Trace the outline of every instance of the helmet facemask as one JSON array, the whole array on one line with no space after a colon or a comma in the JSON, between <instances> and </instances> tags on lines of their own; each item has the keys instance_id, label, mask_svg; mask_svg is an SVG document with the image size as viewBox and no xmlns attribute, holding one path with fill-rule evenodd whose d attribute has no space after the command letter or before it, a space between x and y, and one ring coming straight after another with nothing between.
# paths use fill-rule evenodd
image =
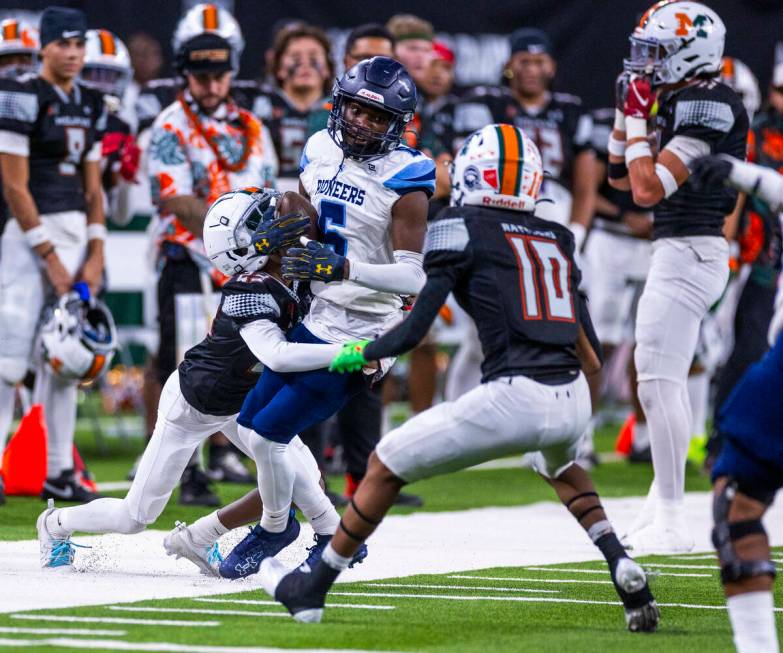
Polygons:
<instances>
[{"instance_id":1,"label":"helmet facemask","mask_svg":"<svg viewBox=\"0 0 783 653\"><path fill-rule=\"evenodd\" d=\"M343 91L336 85L333 94L333 103L329 118L327 130L332 139L343 151L347 157L364 162L381 157L399 146L406 126L411 119L413 115L395 112L381 105L358 98ZM389 115L390 119L385 132L378 132L355 124L344 116L350 102L355 102L359 104L383 111Z\"/></svg>"},{"instance_id":2,"label":"helmet facemask","mask_svg":"<svg viewBox=\"0 0 783 653\"><path fill-rule=\"evenodd\" d=\"M132 75L130 70L94 63L86 63L83 68L80 74L80 80L83 85L96 90L104 94L118 98L122 98L131 80Z\"/></svg>"},{"instance_id":3,"label":"helmet facemask","mask_svg":"<svg viewBox=\"0 0 783 653\"><path fill-rule=\"evenodd\" d=\"M624 70L629 73L648 77L658 84L666 83L665 77L667 77L664 71L666 58L670 52L664 43L652 38L642 38L631 34L629 38L630 44L630 56L623 61Z\"/></svg>"}]
</instances>

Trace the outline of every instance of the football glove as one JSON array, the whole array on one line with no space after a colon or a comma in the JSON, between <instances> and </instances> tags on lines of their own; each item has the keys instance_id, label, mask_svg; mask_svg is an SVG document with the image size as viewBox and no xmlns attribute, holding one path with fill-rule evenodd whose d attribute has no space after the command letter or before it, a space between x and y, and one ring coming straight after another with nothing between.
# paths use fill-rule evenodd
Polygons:
<instances>
[{"instance_id":1,"label":"football glove","mask_svg":"<svg viewBox=\"0 0 783 653\"><path fill-rule=\"evenodd\" d=\"M361 371L364 366L368 365L368 361L364 358L364 350L369 342L368 340L361 340L359 341L351 341L344 344L339 352L333 359L329 367L329 371L340 373L349 373Z\"/></svg>"},{"instance_id":2,"label":"football glove","mask_svg":"<svg viewBox=\"0 0 783 653\"><path fill-rule=\"evenodd\" d=\"M719 156L710 155L696 158L691 165L692 169L689 179L694 188L698 191L704 190L710 187L722 186L729 177L733 169L732 162Z\"/></svg>"},{"instance_id":3,"label":"football glove","mask_svg":"<svg viewBox=\"0 0 783 653\"><path fill-rule=\"evenodd\" d=\"M649 79L642 76L632 75L629 80L628 87L623 109L624 113L627 118L640 118L648 121L655 102L656 96Z\"/></svg>"},{"instance_id":4,"label":"football glove","mask_svg":"<svg viewBox=\"0 0 783 653\"><path fill-rule=\"evenodd\" d=\"M310 217L301 213L290 213L267 221L262 221L252 236L252 244L256 252L260 255L265 256L281 249L285 249L298 242L300 237L307 234L310 226Z\"/></svg>"},{"instance_id":5,"label":"football glove","mask_svg":"<svg viewBox=\"0 0 783 653\"><path fill-rule=\"evenodd\" d=\"M284 278L291 280L310 280L321 281L326 283L343 280L344 276L345 258L337 253L328 246L313 240L308 240L305 248L289 248L287 255L282 258L282 271Z\"/></svg>"}]
</instances>

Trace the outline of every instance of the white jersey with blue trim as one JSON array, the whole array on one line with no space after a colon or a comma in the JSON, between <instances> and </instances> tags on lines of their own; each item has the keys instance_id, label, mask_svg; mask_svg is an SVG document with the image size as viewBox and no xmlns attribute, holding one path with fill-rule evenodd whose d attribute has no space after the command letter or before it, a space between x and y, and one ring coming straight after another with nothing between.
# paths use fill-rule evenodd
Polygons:
<instances>
[{"instance_id":1,"label":"white jersey with blue trim","mask_svg":"<svg viewBox=\"0 0 783 653\"><path fill-rule=\"evenodd\" d=\"M423 191L431 197L435 186L435 163L418 150L401 146L382 157L366 162L360 162L346 157L325 129L310 137L305 146L300 165L300 180L319 216L319 226L326 243L352 261L374 264L393 264L394 260L391 233L392 207L401 196L413 191ZM402 301L398 295L374 290L349 281L328 283L312 282L314 300L304 325L318 337L329 342L340 342L351 339L376 336L401 316Z\"/></svg>"}]
</instances>

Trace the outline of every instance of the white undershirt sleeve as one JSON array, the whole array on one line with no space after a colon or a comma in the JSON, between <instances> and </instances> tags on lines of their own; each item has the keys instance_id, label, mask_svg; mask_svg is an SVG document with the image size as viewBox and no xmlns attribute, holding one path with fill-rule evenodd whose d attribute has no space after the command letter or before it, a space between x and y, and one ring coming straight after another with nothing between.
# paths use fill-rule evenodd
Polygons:
<instances>
[{"instance_id":1,"label":"white undershirt sleeve","mask_svg":"<svg viewBox=\"0 0 783 653\"><path fill-rule=\"evenodd\" d=\"M308 371L328 367L331 361L343 346L339 344L321 344L295 343L287 341L284 332L273 322L266 319L260 319L240 327L240 334L251 351L264 366L276 372L297 372Z\"/></svg>"},{"instance_id":2,"label":"white undershirt sleeve","mask_svg":"<svg viewBox=\"0 0 783 653\"><path fill-rule=\"evenodd\" d=\"M426 281L426 275L422 265L423 257L421 253L404 250L394 250L395 264L375 264L350 261L349 280L365 287L384 292L397 293L403 295L417 295L423 287Z\"/></svg>"},{"instance_id":3,"label":"white undershirt sleeve","mask_svg":"<svg viewBox=\"0 0 783 653\"><path fill-rule=\"evenodd\" d=\"M674 137L669 141L664 149L669 151L675 155L690 171L692 162L697 158L709 155L711 151L710 145L704 141L691 137L679 135Z\"/></svg>"},{"instance_id":4,"label":"white undershirt sleeve","mask_svg":"<svg viewBox=\"0 0 783 653\"><path fill-rule=\"evenodd\" d=\"M0 153L29 157L29 137L23 134L6 130L0 130Z\"/></svg>"},{"instance_id":5,"label":"white undershirt sleeve","mask_svg":"<svg viewBox=\"0 0 783 653\"><path fill-rule=\"evenodd\" d=\"M770 205L774 209L783 209L783 175L779 174L776 170L741 161L727 157L723 157L732 162L732 170L729 177L729 183L739 190L758 197Z\"/></svg>"}]
</instances>

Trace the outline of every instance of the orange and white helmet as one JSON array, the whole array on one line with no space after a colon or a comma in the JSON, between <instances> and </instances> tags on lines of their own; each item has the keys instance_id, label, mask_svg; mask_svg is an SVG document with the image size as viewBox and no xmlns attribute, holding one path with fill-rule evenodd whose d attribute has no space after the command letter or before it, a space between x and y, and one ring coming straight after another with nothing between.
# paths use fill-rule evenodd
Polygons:
<instances>
[{"instance_id":1,"label":"orange and white helmet","mask_svg":"<svg viewBox=\"0 0 783 653\"><path fill-rule=\"evenodd\" d=\"M80 74L80 80L84 85L104 93L118 98L122 97L133 76L133 70L129 53L124 43L114 34L107 30L87 30L85 37L85 55L84 66Z\"/></svg>"},{"instance_id":2,"label":"orange and white helmet","mask_svg":"<svg viewBox=\"0 0 783 653\"><path fill-rule=\"evenodd\" d=\"M236 73L239 68L239 61L245 45L240 26L234 17L228 10L211 3L200 3L188 10L180 20L175 31L172 41L172 47L175 54L179 53L185 43L195 37L205 33L214 33L225 39L230 44L232 52L231 57L232 68Z\"/></svg>"},{"instance_id":3,"label":"orange and white helmet","mask_svg":"<svg viewBox=\"0 0 783 653\"><path fill-rule=\"evenodd\" d=\"M654 84L673 84L706 73L716 73L720 71L725 42L726 28L719 15L703 3L686 0L661 0L648 9L630 37L630 57L624 61L624 69L629 73L650 75Z\"/></svg>"},{"instance_id":4,"label":"orange and white helmet","mask_svg":"<svg viewBox=\"0 0 783 653\"><path fill-rule=\"evenodd\" d=\"M23 72L35 66L40 48L39 33L37 28L24 21L13 18L9 18L0 22L0 57L8 55L30 55L31 59L29 66L16 63L11 66L17 72Z\"/></svg>"},{"instance_id":5,"label":"orange and white helmet","mask_svg":"<svg viewBox=\"0 0 783 653\"><path fill-rule=\"evenodd\" d=\"M451 206L474 205L530 212L534 211L543 179L543 166L537 146L520 128L507 124L494 124L486 126L470 135L465 141L454 159L452 171Z\"/></svg>"},{"instance_id":6,"label":"orange and white helmet","mask_svg":"<svg viewBox=\"0 0 783 653\"><path fill-rule=\"evenodd\" d=\"M721 81L740 95L747 112L751 121L761 105L761 94L758 82L756 78L748 66L740 60L736 58L727 56L723 58L721 70Z\"/></svg>"}]
</instances>

